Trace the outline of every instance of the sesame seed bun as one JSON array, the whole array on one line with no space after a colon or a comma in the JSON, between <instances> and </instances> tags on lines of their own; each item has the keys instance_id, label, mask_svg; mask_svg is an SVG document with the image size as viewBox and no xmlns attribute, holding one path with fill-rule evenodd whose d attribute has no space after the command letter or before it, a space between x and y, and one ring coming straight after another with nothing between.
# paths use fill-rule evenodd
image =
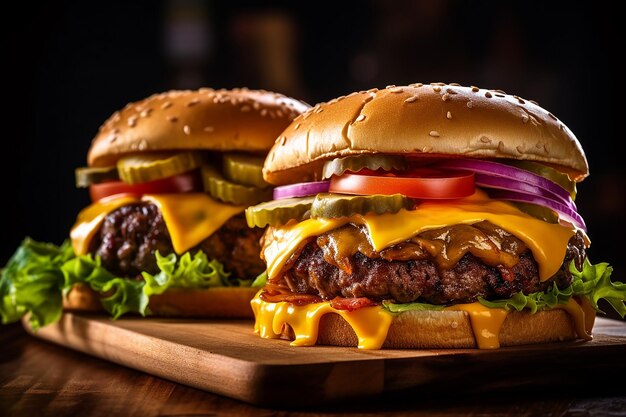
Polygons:
<instances>
[{"instance_id":1,"label":"sesame seed bun","mask_svg":"<svg viewBox=\"0 0 626 417\"><path fill-rule=\"evenodd\" d=\"M264 176L267 181L276 185L320 179L323 163L329 159L351 155L380 153L435 157L439 155L456 155L465 157L521 159L546 163L570 175L573 180L580 181L589 174L587 161L581 145L571 130L550 113L535 103L497 90L488 90L454 84L435 83L429 85L415 84L358 92L317 105L296 118L284 131L268 154L264 169Z\"/></svg>"},{"instance_id":2,"label":"sesame seed bun","mask_svg":"<svg viewBox=\"0 0 626 417\"><path fill-rule=\"evenodd\" d=\"M149 309L152 316L161 317L231 318L253 318L253 312L250 306L250 302L259 288L241 287L217 287L208 289L169 289L162 294L149 296ZM76 284L63 299L63 309L67 311L95 313L104 313L105 311L100 301L101 296L85 284Z\"/></svg>"},{"instance_id":3,"label":"sesame seed bun","mask_svg":"<svg viewBox=\"0 0 626 417\"><path fill-rule=\"evenodd\" d=\"M394 317L382 347L390 349L407 349L478 348L468 313L461 311L408 311ZM571 316L561 308L532 313L512 311L508 314L499 333L499 346L509 346L558 342L577 339L577 334ZM357 337L351 326L338 314L326 314L320 320L317 344L350 347L355 347L359 344ZM286 324L280 337L292 341L294 336L291 328Z\"/></svg>"},{"instance_id":4,"label":"sesame seed bun","mask_svg":"<svg viewBox=\"0 0 626 417\"><path fill-rule=\"evenodd\" d=\"M122 155L147 151L192 150L203 150L265 152L270 149L280 132L299 114L308 108L307 104L274 92L247 89L219 90L204 88L199 90L171 91L153 95L143 100L130 103L120 111L114 113L101 127L88 152L88 165L96 167L113 166Z\"/></svg>"}]
</instances>

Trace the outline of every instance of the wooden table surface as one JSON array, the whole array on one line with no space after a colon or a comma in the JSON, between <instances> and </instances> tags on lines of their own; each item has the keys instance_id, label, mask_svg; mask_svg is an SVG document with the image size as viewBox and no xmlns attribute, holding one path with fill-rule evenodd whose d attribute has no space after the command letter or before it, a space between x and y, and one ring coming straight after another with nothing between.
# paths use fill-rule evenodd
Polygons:
<instances>
[{"instance_id":1,"label":"wooden table surface","mask_svg":"<svg viewBox=\"0 0 626 417\"><path fill-rule=\"evenodd\" d=\"M567 390L561 389L493 392L479 395L465 395L457 390L435 396L429 393L398 393L365 401L329 405L319 408L293 409L274 409L260 408L174 383L101 360L37 339L27 334L19 324L0 327L0 416L177 416L254 415L307 416L360 415L419 416L565 416L569 417L598 416L626 416L626 385L625 381L591 380L583 386L568 386ZM524 372L540 372L539 368L511 370L511 374L523 378Z\"/></svg>"}]
</instances>

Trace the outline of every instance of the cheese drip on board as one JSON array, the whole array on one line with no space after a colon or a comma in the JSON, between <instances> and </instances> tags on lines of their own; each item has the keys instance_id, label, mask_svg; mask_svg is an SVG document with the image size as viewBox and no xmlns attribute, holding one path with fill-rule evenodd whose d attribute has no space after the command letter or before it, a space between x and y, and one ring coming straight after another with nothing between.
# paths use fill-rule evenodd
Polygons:
<instances>
[{"instance_id":1,"label":"cheese drip on board","mask_svg":"<svg viewBox=\"0 0 626 417\"><path fill-rule=\"evenodd\" d=\"M503 201L490 199L483 191L477 190L475 194L467 198L451 200L428 200L423 202L413 210L401 210L397 213L356 215L334 219L309 219L298 223L293 222L277 227L268 227L265 238L262 254L267 264L268 277L270 280L279 275L290 256L297 251L301 244L308 239L338 228L348 223L366 226L374 250L379 251L396 244L403 242L424 231L459 224L471 224L486 220L513 234L527 245L538 265L540 280L545 281L555 274L561 266L566 253L567 243L577 230L575 226L549 223L531 216Z\"/></svg>"},{"instance_id":2,"label":"cheese drip on board","mask_svg":"<svg viewBox=\"0 0 626 417\"><path fill-rule=\"evenodd\" d=\"M78 215L77 220L70 233L73 249L77 255L83 255L88 253L91 241L98 231L107 215L120 207L141 202L149 202L156 205L161 212L172 241L173 248L177 254L181 254L197 245L216 231L227 221L236 214L243 212L245 207L218 202L207 195L202 193L180 193L178 194L164 194L144 195L143 197L123 195L98 201L83 209Z\"/></svg>"},{"instance_id":3,"label":"cheese drip on board","mask_svg":"<svg viewBox=\"0 0 626 417\"><path fill-rule=\"evenodd\" d=\"M394 319L393 314L379 306L362 308L352 311L337 310L331 307L329 302L312 303L302 306L296 306L287 302L270 303L259 299L260 291L251 303L255 318L254 330L262 339L280 338L285 325L290 326L296 338L291 342L291 346L315 346L318 337L320 321L323 315L331 313L340 315L353 329L358 339L358 347L362 349L381 349ZM508 310L497 308L489 308L476 302L445 307L445 310L459 310L468 313L473 334L478 348L483 349L496 349L500 347L500 330L508 314ZM595 314L587 299L576 300L572 297L567 304L558 304L555 308L563 309L570 315L578 337L590 341Z\"/></svg>"}]
</instances>

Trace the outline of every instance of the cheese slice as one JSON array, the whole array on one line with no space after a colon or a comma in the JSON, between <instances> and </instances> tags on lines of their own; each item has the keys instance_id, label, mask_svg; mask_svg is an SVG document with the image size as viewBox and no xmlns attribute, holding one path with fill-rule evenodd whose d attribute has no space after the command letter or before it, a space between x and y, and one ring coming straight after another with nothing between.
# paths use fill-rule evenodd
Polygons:
<instances>
[{"instance_id":1,"label":"cheese slice","mask_svg":"<svg viewBox=\"0 0 626 417\"><path fill-rule=\"evenodd\" d=\"M216 231L228 220L235 215L244 211L245 207L218 202L205 194L199 193L181 193L175 194L144 195L143 197L122 196L103 200L94 203L82 210L78 215L77 220L70 233L73 248L77 255L83 255L88 253L91 241L99 229L106 216L111 212L123 206L144 201L153 203L158 207L162 214L171 239L174 250L177 254L181 254L197 245Z\"/></svg>"},{"instance_id":2,"label":"cheese slice","mask_svg":"<svg viewBox=\"0 0 626 417\"><path fill-rule=\"evenodd\" d=\"M357 336L359 349L381 349L395 316L380 306L362 308L352 311L337 310L331 307L329 302L314 303L302 306L296 306L287 302L272 303L263 301L259 298L260 291L251 302L255 318L254 331L262 338L279 338L285 325L290 325L295 336L292 346L311 346L316 344L319 330L319 323L323 315L331 313L338 314L348 322ZM495 349L500 347L499 337L501 328L508 314L507 310L499 308L489 308L476 302L446 307L446 310L458 310L466 312L469 316L476 343L479 349ZM588 340L591 339L591 331L595 314L587 300L583 298L580 303L572 297L567 304L559 304L554 308L560 308L569 313L573 321L578 337Z\"/></svg>"},{"instance_id":3,"label":"cheese slice","mask_svg":"<svg viewBox=\"0 0 626 417\"><path fill-rule=\"evenodd\" d=\"M470 224L486 220L512 233L528 246L539 266L539 275L541 280L546 280L555 274L561 266L566 253L567 243L576 231L575 226L548 223L524 213L512 205L502 201L490 199L483 191L477 190L475 194L467 198L452 200L426 200L413 210L402 210L396 213L357 215L336 219L309 219L298 223L292 222L280 227L268 227L266 234L263 256L267 264L268 279L271 279L279 275L285 263L306 239L340 227L348 223L363 225L368 229L371 242L375 250L378 251L411 238L424 231L457 224Z\"/></svg>"}]
</instances>

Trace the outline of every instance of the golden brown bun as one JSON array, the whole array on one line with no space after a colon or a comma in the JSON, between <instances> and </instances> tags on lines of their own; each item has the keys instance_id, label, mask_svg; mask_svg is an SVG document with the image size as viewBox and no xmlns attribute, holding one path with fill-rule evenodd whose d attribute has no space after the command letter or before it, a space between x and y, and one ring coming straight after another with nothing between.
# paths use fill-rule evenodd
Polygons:
<instances>
[{"instance_id":1,"label":"golden brown bun","mask_svg":"<svg viewBox=\"0 0 626 417\"><path fill-rule=\"evenodd\" d=\"M153 316L164 317L226 318L254 318L253 312L250 305L250 301L259 290L255 288L226 287L220 287L202 290L171 289L160 295L154 295L150 296L149 308ZM63 308L68 311L76 311L96 313L105 313L100 301L100 296L87 286L78 283L63 300Z\"/></svg>"},{"instance_id":2,"label":"golden brown bun","mask_svg":"<svg viewBox=\"0 0 626 417\"><path fill-rule=\"evenodd\" d=\"M417 349L460 348L477 348L468 313L461 311L412 311L402 313L394 318L382 348ZM515 311L508 314L502 326L499 339L501 346L508 346L545 343L572 340L577 338L574 326L569 314L561 309L553 309L533 314ZM320 321L317 343L321 345L329 345L349 347L356 347L358 340L351 326L338 314L325 314ZM282 337L293 341L293 333L290 328L285 328Z\"/></svg>"},{"instance_id":3,"label":"golden brown bun","mask_svg":"<svg viewBox=\"0 0 626 417\"><path fill-rule=\"evenodd\" d=\"M439 83L428 85L417 84L358 92L317 105L296 118L281 135L267 156L264 169L265 180L276 185L320 179L323 162L329 159L351 155L376 153L405 154L430 157L448 155L482 158L508 158L529 160L551 164L579 181L588 175L588 165L582 147L572 132L552 114L534 103L499 91Z\"/></svg>"},{"instance_id":4,"label":"golden brown bun","mask_svg":"<svg viewBox=\"0 0 626 417\"><path fill-rule=\"evenodd\" d=\"M282 130L298 115L311 106L302 102L277 93L260 90L237 89L229 90L200 89L196 91L184 90L167 92L153 95L143 100L130 103L120 111L114 113L101 127L88 153L88 166L113 166L122 154L150 151L202 149L223 151L238 150L253 152L265 152L271 147Z\"/></svg>"}]
</instances>

